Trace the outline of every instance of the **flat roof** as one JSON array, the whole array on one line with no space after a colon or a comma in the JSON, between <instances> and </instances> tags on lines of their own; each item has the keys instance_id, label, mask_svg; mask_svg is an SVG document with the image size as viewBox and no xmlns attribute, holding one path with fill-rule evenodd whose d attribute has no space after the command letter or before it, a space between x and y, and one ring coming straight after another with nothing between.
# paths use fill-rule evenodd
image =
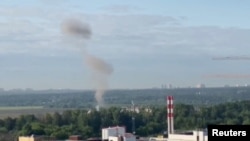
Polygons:
<instances>
[{"instance_id":1,"label":"flat roof","mask_svg":"<svg viewBox=\"0 0 250 141\"><path fill-rule=\"evenodd\" d=\"M110 126L112 127L107 127L101 129L105 129L116 128L125 128L125 126Z\"/></svg>"}]
</instances>

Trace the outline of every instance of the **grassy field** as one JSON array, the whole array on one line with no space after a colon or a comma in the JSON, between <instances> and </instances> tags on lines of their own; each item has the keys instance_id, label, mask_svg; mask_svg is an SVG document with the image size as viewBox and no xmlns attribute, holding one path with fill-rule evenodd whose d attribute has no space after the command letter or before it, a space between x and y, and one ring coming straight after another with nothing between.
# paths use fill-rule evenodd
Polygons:
<instances>
[{"instance_id":1,"label":"grassy field","mask_svg":"<svg viewBox=\"0 0 250 141\"><path fill-rule=\"evenodd\" d=\"M16 106L13 106L9 107L0 107L0 111L3 110L18 110L31 109L41 109L44 107L40 106L22 106L14 107Z\"/></svg>"},{"instance_id":2,"label":"grassy field","mask_svg":"<svg viewBox=\"0 0 250 141\"><path fill-rule=\"evenodd\" d=\"M50 108L45 108L38 106L24 106L22 107L0 107L0 119L2 119L8 117L17 117L23 114L32 114L40 116L46 114L46 113L50 113L59 112L60 113L64 111L65 110L69 110L67 109Z\"/></svg>"}]
</instances>

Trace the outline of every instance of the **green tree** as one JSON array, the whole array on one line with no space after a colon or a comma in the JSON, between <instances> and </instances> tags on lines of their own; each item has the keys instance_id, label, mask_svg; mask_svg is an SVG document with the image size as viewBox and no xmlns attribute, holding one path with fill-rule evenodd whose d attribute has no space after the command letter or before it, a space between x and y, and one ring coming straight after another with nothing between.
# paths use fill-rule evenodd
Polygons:
<instances>
[{"instance_id":1,"label":"green tree","mask_svg":"<svg viewBox=\"0 0 250 141\"><path fill-rule=\"evenodd\" d=\"M55 112L52 118L52 124L54 125L61 126L63 122L61 115L57 112Z\"/></svg>"},{"instance_id":2,"label":"green tree","mask_svg":"<svg viewBox=\"0 0 250 141\"><path fill-rule=\"evenodd\" d=\"M24 125L21 131L19 131L19 134L24 136L28 136L32 134L32 125L31 127L30 123L28 123Z\"/></svg>"},{"instance_id":3,"label":"green tree","mask_svg":"<svg viewBox=\"0 0 250 141\"><path fill-rule=\"evenodd\" d=\"M5 128L9 131L15 128L15 119L13 119L9 117L8 117L4 119L4 124Z\"/></svg>"}]
</instances>

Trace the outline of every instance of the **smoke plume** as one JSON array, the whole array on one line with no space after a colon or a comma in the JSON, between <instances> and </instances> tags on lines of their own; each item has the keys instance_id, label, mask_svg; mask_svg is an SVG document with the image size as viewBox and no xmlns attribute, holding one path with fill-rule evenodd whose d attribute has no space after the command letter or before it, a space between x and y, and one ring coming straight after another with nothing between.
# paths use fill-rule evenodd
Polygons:
<instances>
[{"instance_id":1,"label":"smoke plume","mask_svg":"<svg viewBox=\"0 0 250 141\"><path fill-rule=\"evenodd\" d=\"M98 103L98 105L103 106L103 96L108 87L108 84L107 77L112 74L113 70L113 67L109 64L103 60L97 57L90 54L84 49L84 45L81 46L83 47L81 47L84 52L84 54L85 64L92 70L94 74L94 78L93 79L96 85L96 90L95 97ZM81 21L75 19L71 19L66 21L62 24L62 30L64 34L69 35L76 38L80 40L84 39L87 40L91 38L91 33L92 35L91 28L86 24L81 22Z\"/></svg>"},{"instance_id":2,"label":"smoke plume","mask_svg":"<svg viewBox=\"0 0 250 141\"><path fill-rule=\"evenodd\" d=\"M87 24L75 19L71 19L66 21L62 24L62 31L66 34L73 36L76 36L87 39L90 39L92 33L90 28Z\"/></svg>"},{"instance_id":3,"label":"smoke plume","mask_svg":"<svg viewBox=\"0 0 250 141\"><path fill-rule=\"evenodd\" d=\"M113 71L113 69L111 65L102 60L101 59L89 54L85 54L85 61L86 63L92 70L97 71L100 73L107 74L105 75L110 75Z\"/></svg>"}]
</instances>

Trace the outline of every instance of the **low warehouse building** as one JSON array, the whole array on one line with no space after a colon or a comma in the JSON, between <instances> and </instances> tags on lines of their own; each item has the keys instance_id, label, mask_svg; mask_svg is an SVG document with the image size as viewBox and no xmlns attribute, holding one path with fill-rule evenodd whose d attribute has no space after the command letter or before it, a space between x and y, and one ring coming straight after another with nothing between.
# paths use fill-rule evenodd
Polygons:
<instances>
[{"instance_id":1,"label":"low warehouse building","mask_svg":"<svg viewBox=\"0 0 250 141\"><path fill-rule=\"evenodd\" d=\"M202 131L193 131L192 134L169 134L167 141L208 141L208 137L206 132Z\"/></svg>"},{"instance_id":2,"label":"low warehouse building","mask_svg":"<svg viewBox=\"0 0 250 141\"><path fill-rule=\"evenodd\" d=\"M132 134L130 133L126 133L125 127L116 126L118 127L114 127L104 128L102 130L102 140L115 141L136 141L136 137Z\"/></svg>"}]
</instances>

